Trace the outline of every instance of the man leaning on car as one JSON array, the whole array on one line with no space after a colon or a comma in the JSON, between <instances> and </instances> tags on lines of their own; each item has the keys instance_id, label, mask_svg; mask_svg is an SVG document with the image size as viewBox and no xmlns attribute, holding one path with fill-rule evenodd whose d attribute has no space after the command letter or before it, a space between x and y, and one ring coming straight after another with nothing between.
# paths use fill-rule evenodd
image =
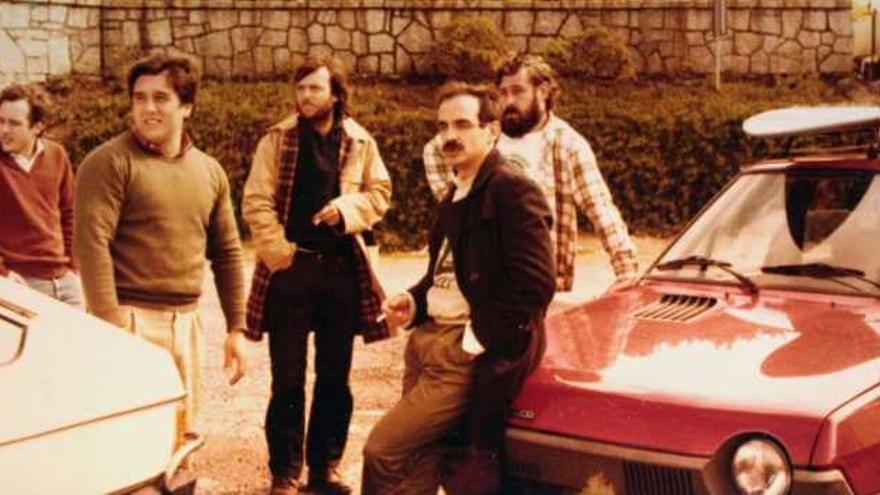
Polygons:
<instances>
[{"instance_id":1,"label":"man leaning on car","mask_svg":"<svg viewBox=\"0 0 880 495\"><path fill-rule=\"evenodd\" d=\"M229 331L225 344L226 365L234 373L229 382L234 383L244 372L244 282L241 245L229 195L229 187L224 170L216 160L194 146L183 125L192 112L199 81L198 70L188 58L158 54L138 61L130 68L127 80L133 121L131 128L92 151L83 161L77 174L74 253L80 266L88 310L99 317L169 349L176 361L187 391L185 422L186 431L196 431L201 325L197 307L201 291L206 257L210 260L216 286Z\"/></svg>"}]
</instances>

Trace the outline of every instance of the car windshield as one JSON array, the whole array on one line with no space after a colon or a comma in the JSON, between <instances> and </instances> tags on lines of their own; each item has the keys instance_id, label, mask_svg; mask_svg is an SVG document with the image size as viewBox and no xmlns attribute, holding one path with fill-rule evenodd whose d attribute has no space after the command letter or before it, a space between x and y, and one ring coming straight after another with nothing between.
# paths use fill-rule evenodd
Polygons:
<instances>
[{"instance_id":1,"label":"car windshield","mask_svg":"<svg viewBox=\"0 0 880 495\"><path fill-rule=\"evenodd\" d=\"M740 176L690 227L657 262L649 276L694 279L713 282L738 283L728 271L711 268L720 263L747 277L762 289L768 287L851 294L880 295L880 258L873 251L880 243L880 181L874 171L789 168L785 170L748 172ZM696 257L713 260L715 264L674 262Z\"/></svg>"}]
</instances>

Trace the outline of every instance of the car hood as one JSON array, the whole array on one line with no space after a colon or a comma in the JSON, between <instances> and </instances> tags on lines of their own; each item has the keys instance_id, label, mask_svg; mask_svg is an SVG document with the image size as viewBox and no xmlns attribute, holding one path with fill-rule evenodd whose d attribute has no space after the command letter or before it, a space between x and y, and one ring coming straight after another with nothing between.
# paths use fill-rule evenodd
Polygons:
<instances>
[{"instance_id":1,"label":"car hood","mask_svg":"<svg viewBox=\"0 0 880 495\"><path fill-rule=\"evenodd\" d=\"M160 347L145 341L85 313L17 284L0 278L0 303L5 309L16 308L27 316L20 319L25 327L20 355L0 368L0 447L40 435L107 418L116 417L154 406L178 400L186 395L171 355ZM0 327L3 334L2 348L7 351L20 340L13 327Z\"/></svg>"},{"instance_id":2,"label":"car hood","mask_svg":"<svg viewBox=\"0 0 880 495\"><path fill-rule=\"evenodd\" d=\"M746 432L769 433L783 442L795 462L806 465L823 419L833 410L880 380L880 302L866 298L839 299L778 292L749 297L691 288L685 291L653 282L551 315L547 320L547 350L536 372L530 376L514 406L513 424L539 430L645 448L703 456L711 455L728 439Z\"/></svg>"}]
</instances>

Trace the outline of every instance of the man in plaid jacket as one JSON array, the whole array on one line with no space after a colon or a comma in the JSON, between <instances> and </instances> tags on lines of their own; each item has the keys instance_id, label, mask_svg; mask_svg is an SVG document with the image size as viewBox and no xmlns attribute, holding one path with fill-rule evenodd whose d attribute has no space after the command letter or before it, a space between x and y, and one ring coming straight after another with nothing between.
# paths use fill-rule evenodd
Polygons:
<instances>
[{"instance_id":1,"label":"man in plaid jacket","mask_svg":"<svg viewBox=\"0 0 880 495\"><path fill-rule=\"evenodd\" d=\"M247 319L249 336L255 340L268 331L272 374L272 392L265 424L273 482L271 493L275 495L299 493L348 494L349 489L335 471L344 451L352 410L352 396L348 382L355 333L361 333L367 342L389 336L387 323L378 319L384 295L372 269L361 234L378 222L390 206L391 181L371 135L345 113L348 93L343 72L335 60L309 59L295 71L296 112L271 128L258 144L244 192L243 214L251 230L258 259L249 300ZM304 394L308 332L314 331L316 377L307 437L304 437ZM309 473L308 487L299 488L304 442Z\"/></svg>"},{"instance_id":2,"label":"man in plaid jacket","mask_svg":"<svg viewBox=\"0 0 880 495\"><path fill-rule=\"evenodd\" d=\"M519 55L503 63L496 74L496 81L502 101L503 111L501 121L503 134L499 138L497 147L507 160L518 165L543 189L554 215L554 227L550 233L555 247L557 291L570 291L573 285L577 230L577 209L589 218L610 258L618 284L625 284L635 278L638 268L636 251L624 222L597 165L595 156L587 140L552 111L561 91L553 69L538 56ZM439 200L453 181L454 173L442 160L440 139L435 137L424 148L423 156L427 179L432 190Z\"/></svg>"}]
</instances>

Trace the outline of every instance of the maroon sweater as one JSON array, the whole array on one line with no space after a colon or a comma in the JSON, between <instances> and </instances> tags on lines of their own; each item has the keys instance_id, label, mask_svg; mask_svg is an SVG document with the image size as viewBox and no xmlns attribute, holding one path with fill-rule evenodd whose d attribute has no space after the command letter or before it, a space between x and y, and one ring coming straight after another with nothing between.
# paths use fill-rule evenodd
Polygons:
<instances>
[{"instance_id":1,"label":"maroon sweater","mask_svg":"<svg viewBox=\"0 0 880 495\"><path fill-rule=\"evenodd\" d=\"M74 183L72 167L66 151L57 143L41 138L44 148L29 173L22 170L7 153L0 151L0 275L5 275L8 270L12 270L24 276L42 278L60 277L74 266L71 255L73 228L73 191Z\"/></svg>"}]
</instances>

